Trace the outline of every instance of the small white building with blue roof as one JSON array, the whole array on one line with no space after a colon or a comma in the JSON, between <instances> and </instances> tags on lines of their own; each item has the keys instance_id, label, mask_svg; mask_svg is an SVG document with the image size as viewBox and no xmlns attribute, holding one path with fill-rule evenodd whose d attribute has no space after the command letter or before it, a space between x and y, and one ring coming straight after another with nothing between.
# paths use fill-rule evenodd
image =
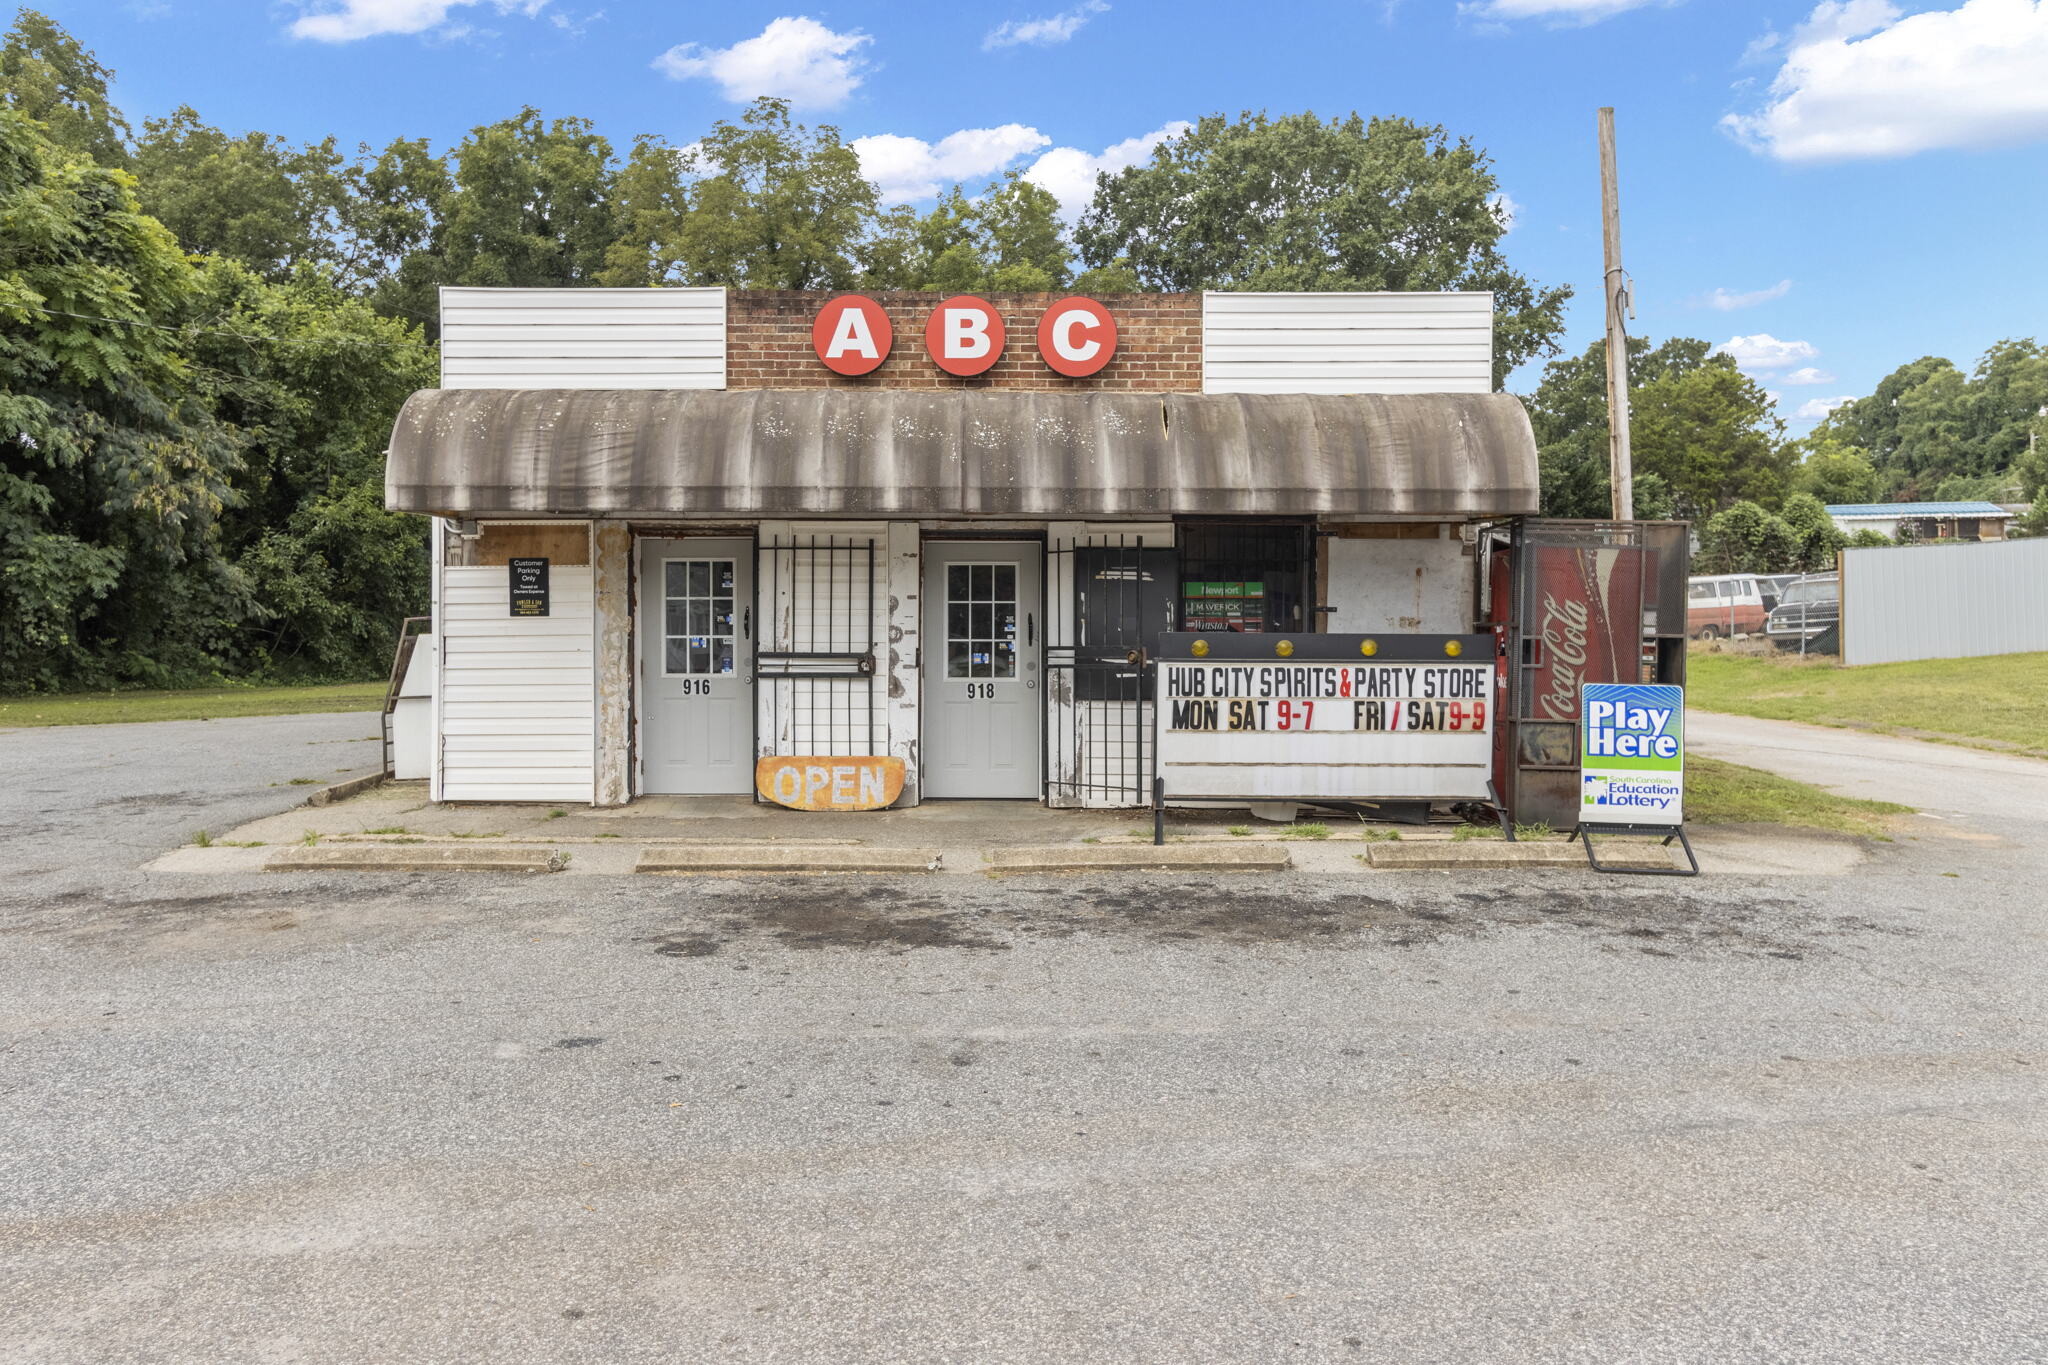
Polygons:
<instances>
[{"instance_id":1,"label":"small white building with blue roof","mask_svg":"<svg viewBox=\"0 0 2048 1365\"><path fill-rule=\"evenodd\" d=\"M1956 501L1829 505L1824 508L1837 527L1850 536L1861 530L1874 530L1893 540L1916 542L1940 540L1995 541L2006 539L2007 524L2015 514L2009 510L1989 501Z\"/></svg>"}]
</instances>

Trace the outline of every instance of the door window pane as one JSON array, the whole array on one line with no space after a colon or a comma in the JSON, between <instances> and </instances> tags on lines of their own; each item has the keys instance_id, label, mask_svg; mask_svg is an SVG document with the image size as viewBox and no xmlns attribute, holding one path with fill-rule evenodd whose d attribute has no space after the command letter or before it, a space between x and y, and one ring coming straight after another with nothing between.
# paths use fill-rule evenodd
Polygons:
<instances>
[{"instance_id":1,"label":"door window pane","mask_svg":"<svg viewBox=\"0 0 2048 1365\"><path fill-rule=\"evenodd\" d=\"M665 561L663 577L664 673L669 676L713 676L734 674L736 662L736 561L730 559Z\"/></svg>"},{"instance_id":2,"label":"door window pane","mask_svg":"<svg viewBox=\"0 0 2048 1365\"><path fill-rule=\"evenodd\" d=\"M1014 678L1016 674L1015 636L1018 613L1016 594L1018 567L1012 563L955 565L948 566L946 614L947 676L951 678Z\"/></svg>"}]
</instances>

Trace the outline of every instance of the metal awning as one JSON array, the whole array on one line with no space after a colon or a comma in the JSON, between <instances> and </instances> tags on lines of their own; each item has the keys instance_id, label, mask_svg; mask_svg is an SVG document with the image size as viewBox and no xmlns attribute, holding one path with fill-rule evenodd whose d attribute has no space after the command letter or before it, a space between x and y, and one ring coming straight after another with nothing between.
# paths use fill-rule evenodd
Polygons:
<instances>
[{"instance_id":1,"label":"metal awning","mask_svg":"<svg viewBox=\"0 0 2048 1365\"><path fill-rule=\"evenodd\" d=\"M398 416L388 455L387 502L395 510L461 516L520 514L1122 518L1180 515L1481 516L1534 513L1538 502L1538 461L1531 427L1520 401L1508 394L1246 395L824 389L739 391L462 389L417 391Z\"/></svg>"}]
</instances>

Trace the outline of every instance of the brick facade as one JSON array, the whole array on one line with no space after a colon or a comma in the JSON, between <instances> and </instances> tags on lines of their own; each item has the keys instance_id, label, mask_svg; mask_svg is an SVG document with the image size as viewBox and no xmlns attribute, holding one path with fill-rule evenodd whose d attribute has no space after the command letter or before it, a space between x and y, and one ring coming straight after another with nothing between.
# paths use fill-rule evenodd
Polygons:
<instances>
[{"instance_id":1,"label":"brick facade","mask_svg":"<svg viewBox=\"0 0 2048 1365\"><path fill-rule=\"evenodd\" d=\"M884 291L869 293L886 311L894 327L894 343L884 364L868 375L847 378L827 370L812 347L811 328L818 308L837 292L734 289L727 296L727 386L729 390L818 388L975 389L1074 391L1200 392L1202 385L1202 300L1196 293L1117 295L1100 299L1118 323L1117 355L1095 375L1077 379L1058 375L1039 357L1035 330L1044 311L1067 294L986 294L1007 328L1005 350L995 365L981 375L963 378L941 372L924 349L923 333L929 315L946 294Z\"/></svg>"}]
</instances>

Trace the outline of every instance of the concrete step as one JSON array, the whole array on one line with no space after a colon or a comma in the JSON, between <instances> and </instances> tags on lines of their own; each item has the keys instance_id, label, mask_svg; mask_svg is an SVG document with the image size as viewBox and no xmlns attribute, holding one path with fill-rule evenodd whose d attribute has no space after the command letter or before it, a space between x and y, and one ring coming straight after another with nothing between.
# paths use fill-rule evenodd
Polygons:
<instances>
[{"instance_id":1,"label":"concrete step","mask_svg":"<svg viewBox=\"0 0 2048 1365\"><path fill-rule=\"evenodd\" d=\"M838 873L920 873L938 870L940 855L936 850L860 846L794 845L771 846L749 845L651 847L643 850L634 867L635 873L678 874L758 873L811 874Z\"/></svg>"},{"instance_id":2,"label":"concrete step","mask_svg":"<svg viewBox=\"0 0 2048 1365\"><path fill-rule=\"evenodd\" d=\"M1372 868L1386 870L1507 870L1529 868L1588 868L1584 849L1576 843L1552 842L1515 842L1489 839L1457 842L1390 842L1374 844L1364 856ZM1654 844L1626 843L1604 838L1599 845L1600 860L1608 866L1634 869L1675 867L1672 851Z\"/></svg>"},{"instance_id":3,"label":"concrete step","mask_svg":"<svg viewBox=\"0 0 2048 1365\"><path fill-rule=\"evenodd\" d=\"M1163 846L1143 845L1073 845L992 849L987 852L988 871L1005 875L1046 872L1137 870L1194 871L1282 871L1292 864L1287 849L1274 845L1168 844Z\"/></svg>"},{"instance_id":4,"label":"concrete step","mask_svg":"<svg viewBox=\"0 0 2048 1365\"><path fill-rule=\"evenodd\" d=\"M382 843L291 846L278 849L264 864L267 871L321 871L326 870L547 872L559 870L565 865L562 854L543 847L475 844Z\"/></svg>"}]
</instances>

